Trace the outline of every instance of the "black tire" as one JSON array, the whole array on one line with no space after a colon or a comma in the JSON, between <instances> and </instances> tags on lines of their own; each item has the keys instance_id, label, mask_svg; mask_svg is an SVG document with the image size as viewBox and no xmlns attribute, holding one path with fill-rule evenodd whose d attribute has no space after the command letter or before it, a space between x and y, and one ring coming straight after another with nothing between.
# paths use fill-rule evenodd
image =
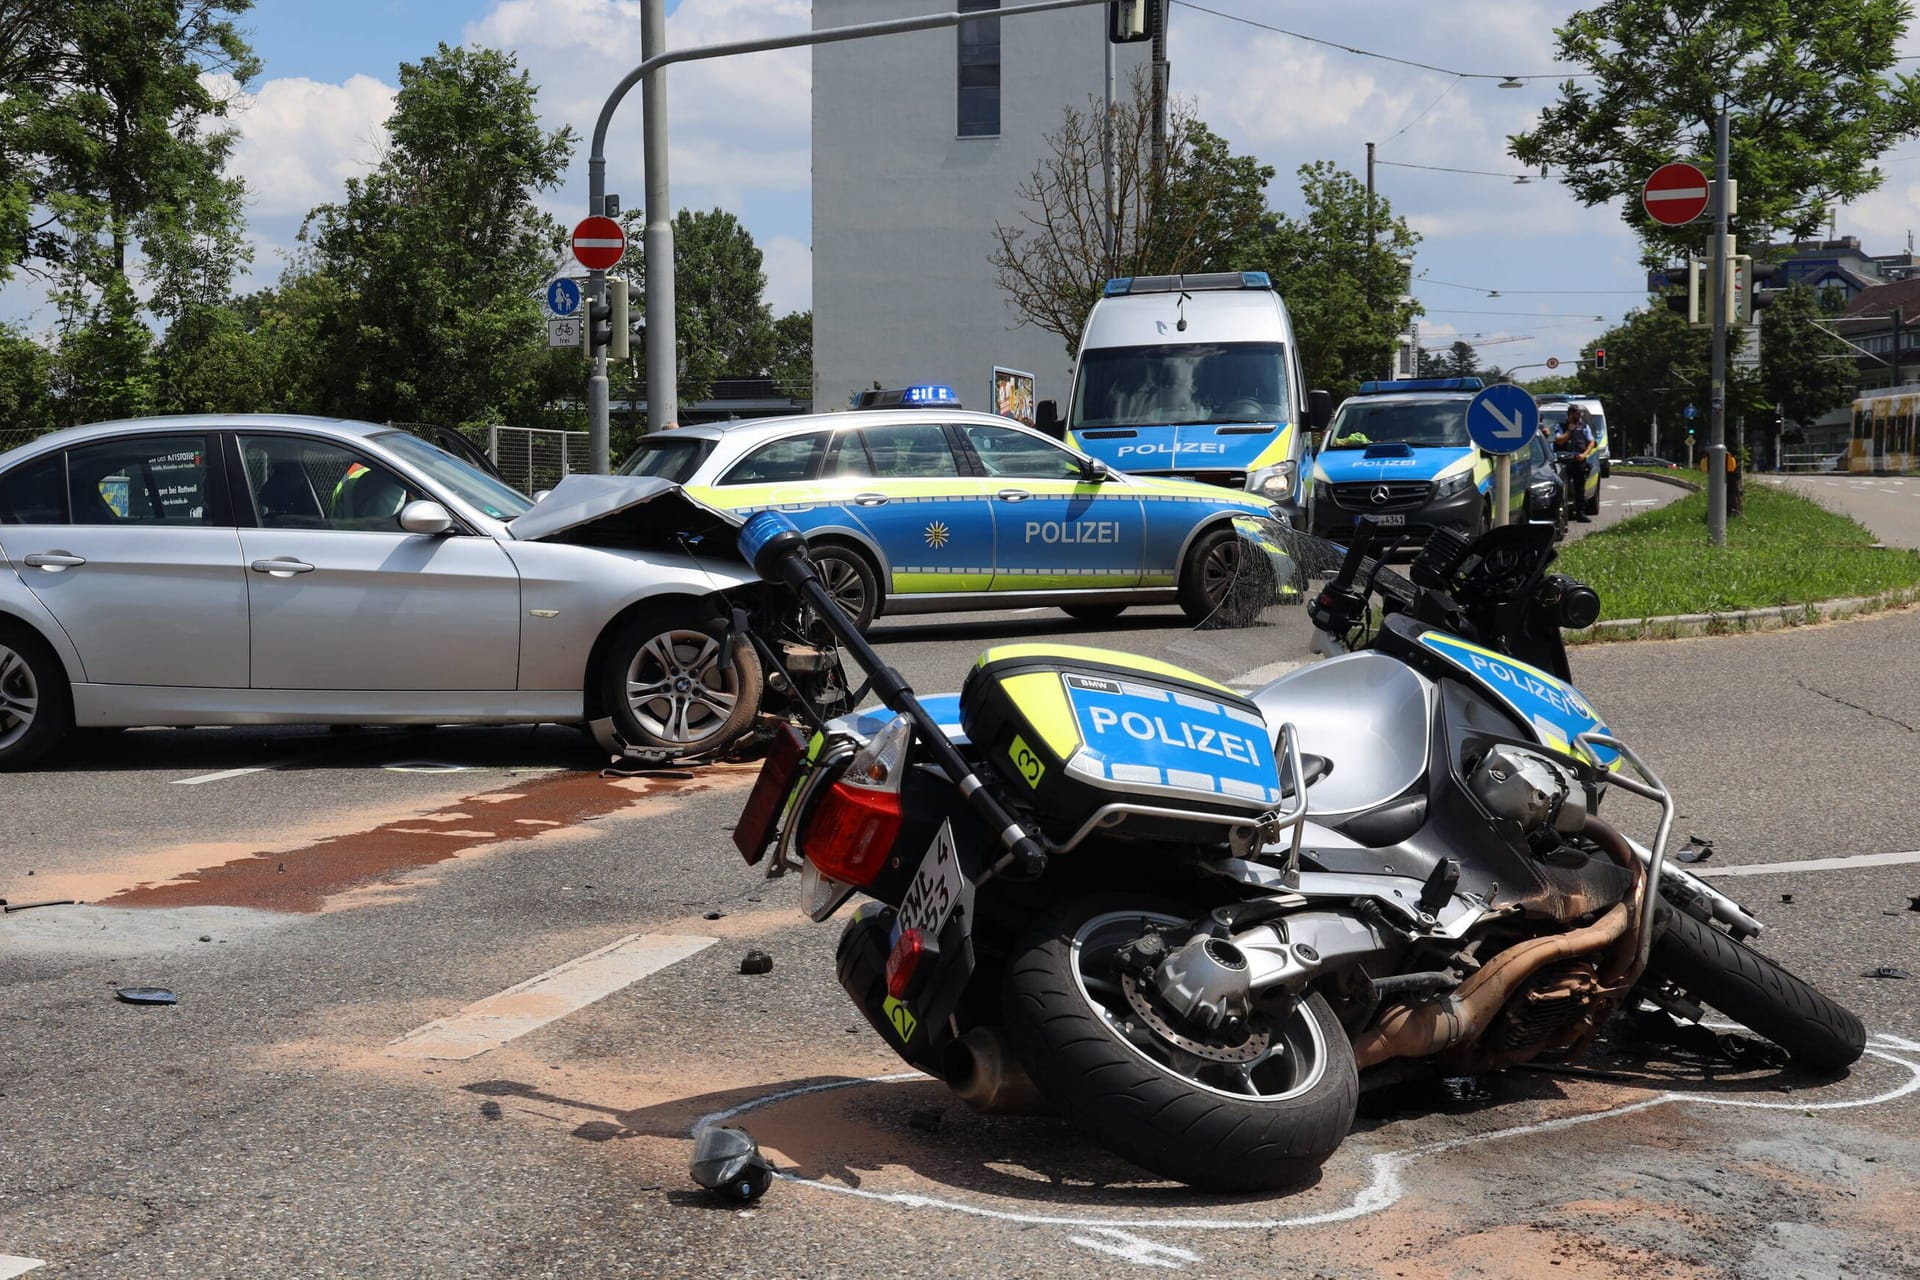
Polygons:
<instances>
[{"instance_id":1,"label":"black tire","mask_svg":"<svg viewBox=\"0 0 1920 1280\"><path fill-rule=\"evenodd\" d=\"M1092 623L1104 623L1113 621L1122 615L1128 606L1121 604L1101 604L1061 605L1062 612L1075 620Z\"/></svg>"},{"instance_id":2,"label":"black tire","mask_svg":"<svg viewBox=\"0 0 1920 1280\"><path fill-rule=\"evenodd\" d=\"M1271 565L1261 556L1253 555L1231 525L1219 525L1200 534L1189 549L1177 583L1177 600L1184 613L1193 623L1225 627L1244 627L1256 622L1265 606L1274 602L1276 594Z\"/></svg>"},{"instance_id":3,"label":"black tire","mask_svg":"<svg viewBox=\"0 0 1920 1280\"><path fill-rule=\"evenodd\" d=\"M600 698L620 735L631 745L672 752L687 758L720 750L748 727L758 711L764 688L764 674L757 652L744 636L734 638L731 666L723 670L719 664L720 641L706 631L707 618L697 606L677 606L643 612L623 625L605 647L597 676Z\"/></svg>"},{"instance_id":4,"label":"black tire","mask_svg":"<svg viewBox=\"0 0 1920 1280\"><path fill-rule=\"evenodd\" d=\"M1798 1066L1821 1073L1839 1072L1859 1059L1865 1047L1865 1031L1859 1018L1765 956L1690 915L1676 910L1668 912L1664 929L1653 945L1647 974L1676 985L1784 1049Z\"/></svg>"},{"instance_id":5,"label":"black tire","mask_svg":"<svg viewBox=\"0 0 1920 1280\"><path fill-rule=\"evenodd\" d=\"M827 543L810 548L810 553L829 592L854 621L858 629L864 633L879 613L881 601L878 573L863 553L839 544Z\"/></svg>"},{"instance_id":6,"label":"black tire","mask_svg":"<svg viewBox=\"0 0 1920 1280\"><path fill-rule=\"evenodd\" d=\"M1016 1054L1042 1093L1087 1137L1142 1168L1202 1189L1238 1192L1271 1190L1307 1182L1346 1137L1356 1112L1358 1083L1350 1041L1322 997L1315 993L1288 1014L1282 1027L1289 1049L1249 1070L1284 1074L1260 1077L1260 1087L1281 1086L1270 1097L1237 1093L1187 1075L1128 1040L1079 975L1081 963L1097 968L1112 939L1135 933L1148 921L1175 925L1187 916L1124 898L1089 899L1060 913L1049 926L1028 935L1009 962L1004 1022ZM1180 1053L1143 1026L1135 1033L1172 1058ZM1224 1071L1218 1064L1204 1063L1203 1070Z\"/></svg>"},{"instance_id":7,"label":"black tire","mask_svg":"<svg viewBox=\"0 0 1920 1280\"><path fill-rule=\"evenodd\" d=\"M24 625L0 621L0 771L27 769L42 759L72 725L71 692L60 659L40 637Z\"/></svg>"}]
</instances>

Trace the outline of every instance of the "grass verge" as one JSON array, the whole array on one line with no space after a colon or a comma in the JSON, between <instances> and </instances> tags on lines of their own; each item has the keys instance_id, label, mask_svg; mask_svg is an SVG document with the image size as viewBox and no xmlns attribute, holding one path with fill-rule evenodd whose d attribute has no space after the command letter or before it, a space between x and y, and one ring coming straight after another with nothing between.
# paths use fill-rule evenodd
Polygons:
<instances>
[{"instance_id":1,"label":"grass verge","mask_svg":"<svg viewBox=\"0 0 1920 1280\"><path fill-rule=\"evenodd\" d=\"M1744 515L1728 520L1727 546L1716 550L1707 544L1705 492L1692 493L1669 505L1593 533L1564 548L1555 568L1592 585L1601 595L1603 621L1811 604L1836 598L1867 597L1920 587L1920 556L1911 551L1874 548L1874 536L1862 526L1811 501L1771 486L1754 484L1746 487Z\"/></svg>"}]
</instances>

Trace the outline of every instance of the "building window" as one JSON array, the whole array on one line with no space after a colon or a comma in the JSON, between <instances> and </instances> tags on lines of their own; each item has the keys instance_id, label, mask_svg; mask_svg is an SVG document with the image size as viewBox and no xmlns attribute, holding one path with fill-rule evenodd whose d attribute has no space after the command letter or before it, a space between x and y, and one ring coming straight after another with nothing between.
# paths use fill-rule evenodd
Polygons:
<instances>
[{"instance_id":1,"label":"building window","mask_svg":"<svg viewBox=\"0 0 1920 1280\"><path fill-rule=\"evenodd\" d=\"M957 99L957 134L962 137L995 137L1001 133L1000 101L1001 67L1000 19L996 16L965 21L958 26ZM961 0L959 11L998 11L1000 0Z\"/></svg>"}]
</instances>

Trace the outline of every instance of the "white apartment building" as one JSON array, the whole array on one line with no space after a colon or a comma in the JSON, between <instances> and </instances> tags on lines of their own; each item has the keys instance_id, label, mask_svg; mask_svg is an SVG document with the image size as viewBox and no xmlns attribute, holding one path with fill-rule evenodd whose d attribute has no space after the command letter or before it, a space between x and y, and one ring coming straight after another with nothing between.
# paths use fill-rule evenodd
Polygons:
<instances>
[{"instance_id":1,"label":"white apartment building","mask_svg":"<svg viewBox=\"0 0 1920 1280\"><path fill-rule=\"evenodd\" d=\"M942 11L979 9L983 17L964 26L817 46L812 53L812 240L815 406L822 410L845 407L851 394L867 387L939 382L953 386L967 408L990 409L991 370L998 365L1033 373L1038 397L1067 400L1072 358L1059 337L1020 321L998 288L990 262L996 224L1016 225L1021 211L1015 188L1032 172L1068 104L1083 107L1103 94L1107 15L1105 4L1005 19L992 16L999 0L813 0L815 29ZM1114 46L1117 96L1125 94L1132 71L1150 60L1148 42Z\"/></svg>"}]
</instances>

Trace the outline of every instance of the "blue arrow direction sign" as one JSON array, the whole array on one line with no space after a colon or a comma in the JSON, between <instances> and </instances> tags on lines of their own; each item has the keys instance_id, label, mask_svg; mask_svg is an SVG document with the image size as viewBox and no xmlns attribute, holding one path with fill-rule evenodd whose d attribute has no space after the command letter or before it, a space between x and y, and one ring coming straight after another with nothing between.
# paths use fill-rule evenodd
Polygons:
<instances>
[{"instance_id":1,"label":"blue arrow direction sign","mask_svg":"<svg viewBox=\"0 0 1920 1280\"><path fill-rule=\"evenodd\" d=\"M1516 384L1503 383L1485 388L1472 399L1467 410L1467 427L1473 442L1488 453L1499 455L1513 453L1524 447L1538 429L1538 409L1531 393Z\"/></svg>"},{"instance_id":2,"label":"blue arrow direction sign","mask_svg":"<svg viewBox=\"0 0 1920 1280\"><path fill-rule=\"evenodd\" d=\"M547 304L550 311L556 316L564 317L571 315L580 308L582 296L579 286L573 279L562 277L554 280L550 283L547 292Z\"/></svg>"}]
</instances>

